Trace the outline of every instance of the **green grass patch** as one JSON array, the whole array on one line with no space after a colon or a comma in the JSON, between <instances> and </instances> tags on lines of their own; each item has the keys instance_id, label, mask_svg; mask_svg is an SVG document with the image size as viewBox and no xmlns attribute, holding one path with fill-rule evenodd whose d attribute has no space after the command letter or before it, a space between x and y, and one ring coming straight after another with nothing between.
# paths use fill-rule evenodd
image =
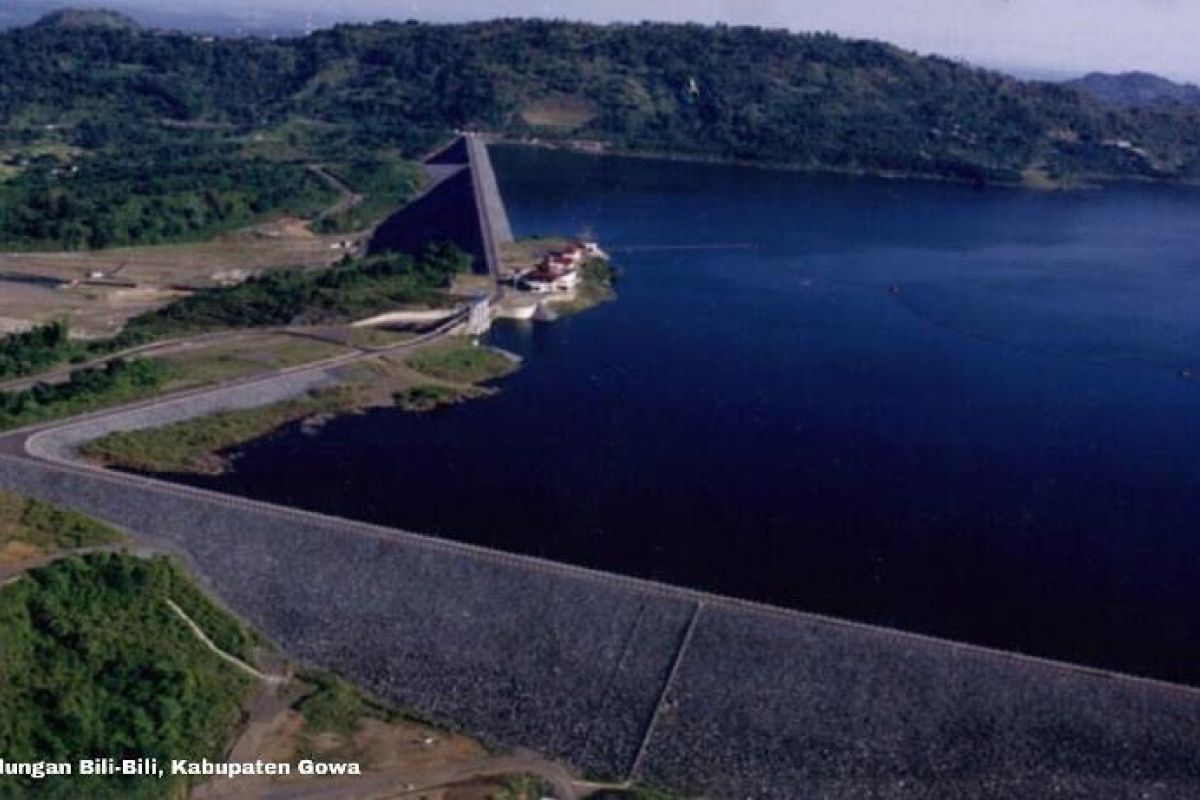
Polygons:
<instances>
[{"instance_id":1,"label":"green grass patch","mask_svg":"<svg viewBox=\"0 0 1200 800\"><path fill-rule=\"evenodd\" d=\"M313 734L327 733L348 736L357 731L364 719L375 719L385 722L393 721L398 715L394 712L366 698L361 692L330 672L316 672L302 676L304 681L313 685L313 691L306 695L294 706L303 715L306 731Z\"/></svg>"},{"instance_id":2,"label":"green grass patch","mask_svg":"<svg viewBox=\"0 0 1200 800\"><path fill-rule=\"evenodd\" d=\"M18 542L33 546L42 552L100 546L121 541L124 537L120 532L84 514L0 490L0 548L12 542Z\"/></svg>"},{"instance_id":3,"label":"green grass patch","mask_svg":"<svg viewBox=\"0 0 1200 800\"><path fill-rule=\"evenodd\" d=\"M457 339L447 344L439 344L419 351L408 358L405 363L413 369L431 377L451 382L468 384L496 379L510 373L516 368L511 358L492 348L476 345L465 339Z\"/></svg>"},{"instance_id":4,"label":"green grass patch","mask_svg":"<svg viewBox=\"0 0 1200 800\"><path fill-rule=\"evenodd\" d=\"M167 595L194 622L200 627L216 647L248 663L255 663L255 650L266 644L257 632L245 626L218 606L178 569L173 568L166 571L164 581Z\"/></svg>"},{"instance_id":5,"label":"green grass patch","mask_svg":"<svg viewBox=\"0 0 1200 800\"><path fill-rule=\"evenodd\" d=\"M146 472L170 472L211 474L221 472L225 465L218 453L267 434L291 422L315 414L343 410L351 401L349 393L332 390L313 392L301 397L255 408L224 411L159 427L111 433L85 444L81 451L84 456L105 465Z\"/></svg>"},{"instance_id":6,"label":"green grass patch","mask_svg":"<svg viewBox=\"0 0 1200 800\"><path fill-rule=\"evenodd\" d=\"M553 786L539 777L534 775L523 774L504 778L500 788L495 796L495 800L540 800L544 797L552 796Z\"/></svg>"},{"instance_id":7,"label":"green grass patch","mask_svg":"<svg viewBox=\"0 0 1200 800\"><path fill-rule=\"evenodd\" d=\"M319 361L345 353L347 348L331 342L319 341L311 338L280 335L254 337L239 341L183 351L156 357L171 367L173 378L166 388L172 391L247 377L291 366Z\"/></svg>"},{"instance_id":8,"label":"green grass patch","mask_svg":"<svg viewBox=\"0 0 1200 800\"><path fill-rule=\"evenodd\" d=\"M0 751L8 761L72 761L102 755L116 758L153 757L163 763L172 758L219 760L254 683L207 649L164 602L185 579L166 559L142 560L112 553L65 559L31 573L0 590ZM154 798L183 795L188 785L183 777L118 776L88 777L76 775L35 780L14 776L0 777L0 798Z\"/></svg>"}]
</instances>

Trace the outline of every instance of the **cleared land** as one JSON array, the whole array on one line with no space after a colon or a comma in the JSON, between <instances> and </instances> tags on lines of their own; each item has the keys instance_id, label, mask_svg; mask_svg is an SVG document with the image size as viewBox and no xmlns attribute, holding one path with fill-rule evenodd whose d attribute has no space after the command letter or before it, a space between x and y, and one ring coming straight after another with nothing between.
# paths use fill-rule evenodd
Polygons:
<instances>
[{"instance_id":1,"label":"cleared land","mask_svg":"<svg viewBox=\"0 0 1200 800\"><path fill-rule=\"evenodd\" d=\"M82 338L102 338L115 335L130 318L162 306L182 296L183 292L151 287L132 288L82 284L60 286L40 285L22 280L6 280L0 276L0 333L15 332L60 319L69 320L74 331ZM0 274L7 272L0 263ZM1 263L7 256L0 256Z\"/></svg>"},{"instance_id":2,"label":"cleared land","mask_svg":"<svg viewBox=\"0 0 1200 800\"><path fill-rule=\"evenodd\" d=\"M315 235L298 220L283 220L202 243L123 248L79 252L7 253L0 255L0 317L23 323L40 323L66 317L78 335L93 338L114 335L128 319L178 299L184 291L232 284L264 271L325 268L357 246L357 235ZM47 280L41 285L28 281L29 277ZM3 280L4 275L19 276L24 280Z\"/></svg>"},{"instance_id":3,"label":"cleared land","mask_svg":"<svg viewBox=\"0 0 1200 800\"><path fill-rule=\"evenodd\" d=\"M559 132L571 131L585 126L599 114L599 109L586 99L563 95L549 97L530 104L520 112L521 119L531 126L549 129Z\"/></svg>"},{"instance_id":4,"label":"cleared land","mask_svg":"<svg viewBox=\"0 0 1200 800\"><path fill-rule=\"evenodd\" d=\"M274 333L261 335L247 334L224 341L182 348L154 358L168 366L174 378L164 386L167 391L190 388L267 373L276 370L329 358L350 352L351 348L303 334ZM327 333L331 341L338 334L335 330Z\"/></svg>"},{"instance_id":5,"label":"cleared land","mask_svg":"<svg viewBox=\"0 0 1200 800\"><path fill-rule=\"evenodd\" d=\"M263 709L235 741L230 757L237 760L259 758L295 764L301 759L361 763L365 775L348 779L315 779L294 775L283 777L247 777L214 781L198 788L192 795L195 799L277 797L288 791L303 791L306 797L330 798L339 797L386 796L406 786L420 787L420 795L430 800L541 800L550 784L544 779L505 775L522 767L554 776L568 785L559 798L574 798L573 779L562 767L531 755L515 759L491 753L476 740L403 715L368 698L330 673L306 673L280 690L278 695L252 704Z\"/></svg>"}]
</instances>

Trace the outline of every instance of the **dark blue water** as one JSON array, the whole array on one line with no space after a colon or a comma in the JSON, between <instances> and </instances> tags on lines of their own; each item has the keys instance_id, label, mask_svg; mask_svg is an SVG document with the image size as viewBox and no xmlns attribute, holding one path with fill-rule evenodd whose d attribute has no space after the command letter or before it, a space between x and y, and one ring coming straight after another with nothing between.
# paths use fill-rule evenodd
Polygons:
<instances>
[{"instance_id":1,"label":"dark blue water","mask_svg":"<svg viewBox=\"0 0 1200 800\"><path fill-rule=\"evenodd\" d=\"M293 428L244 449L232 475L196 481L204 486L798 608L1200 684L1200 382L1200 281L1200 192L1158 188L1117 188L1094 193L1046 194L942 185L824 178L723 167L591 158L527 150L500 150L494 158L518 233L591 231L614 251L623 270L617 302L550 326L502 326L491 340L527 357L527 365L491 399L424 416L385 411L337 420L313 438ZM744 242L741 249L655 250L623 248Z\"/></svg>"}]
</instances>

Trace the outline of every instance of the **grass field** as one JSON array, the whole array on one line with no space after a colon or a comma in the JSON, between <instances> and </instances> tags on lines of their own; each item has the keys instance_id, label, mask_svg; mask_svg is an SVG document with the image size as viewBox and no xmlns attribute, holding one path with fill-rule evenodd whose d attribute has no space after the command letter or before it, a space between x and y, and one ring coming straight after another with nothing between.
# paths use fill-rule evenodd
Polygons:
<instances>
[{"instance_id":1,"label":"grass field","mask_svg":"<svg viewBox=\"0 0 1200 800\"><path fill-rule=\"evenodd\" d=\"M121 533L91 518L73 511L56 507L34 499L0 491L0 567L10 567L52 552L117 543L124 538Z\"/></svg>"},{"instance_id":2,"label":"grass field","mask_svg":"<svg viewBox=\"0 0 1200 800\"><path fill-rule=\"evenodd\" d=\"M275 370L330 358L348 352L348 348L311 338L281 334L249 335L243 338L201 346L164 355L154 358L168 366L173 377L166 386L166 390L178 390L247 377Z\"/></svg>"},{"instance_id":3,"label":"grass field","mask_svg":"<svg viewBox=\"0 0 1200 800\"><path fill-rule=\"evenodd\" d=\"M455 383L472 384L500 378L516 369L514 362L505 354L489 347L477 346L462 338L458 338L423 349L408 358L405 363L416 371L437 379Z\"/></svg>"},{"instance_id":4,"label":"grass field","mask_svg":"<svg viewBox=\"0 0 1200 800\"><path fill-rule=\"evenodd\" d=\"M156 428L111 433L84 445L81 451L85 457L101 464L148 472L164 472L214 474L223 471L227 465L219 453L236 445L264 435L290 422L320 413L333 413L346 407L350 401L344 392L324 392L255 408L225 411Z\"/></svg>"}]
</instances>

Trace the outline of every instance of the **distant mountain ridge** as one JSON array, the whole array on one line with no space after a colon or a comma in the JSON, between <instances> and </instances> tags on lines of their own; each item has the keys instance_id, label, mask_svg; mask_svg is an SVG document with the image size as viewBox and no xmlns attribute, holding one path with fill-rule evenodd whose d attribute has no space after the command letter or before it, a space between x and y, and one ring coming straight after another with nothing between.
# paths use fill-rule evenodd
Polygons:
<instances>
[{"instance_id":1,"label":"distant mountain ridge","mask_svg":"<svg viewBox=\"0 0 1200 800\"><path fill-rule=\"evenodd\" d=\"M1151 73L1135 71L1117 74L1093 72L1065 84L1110 105L1133 108L1142 107L1157 107L1177 105L1200 108L1200 87L1189 83L1178 83Z\"/></svg>"}]
</instances>

